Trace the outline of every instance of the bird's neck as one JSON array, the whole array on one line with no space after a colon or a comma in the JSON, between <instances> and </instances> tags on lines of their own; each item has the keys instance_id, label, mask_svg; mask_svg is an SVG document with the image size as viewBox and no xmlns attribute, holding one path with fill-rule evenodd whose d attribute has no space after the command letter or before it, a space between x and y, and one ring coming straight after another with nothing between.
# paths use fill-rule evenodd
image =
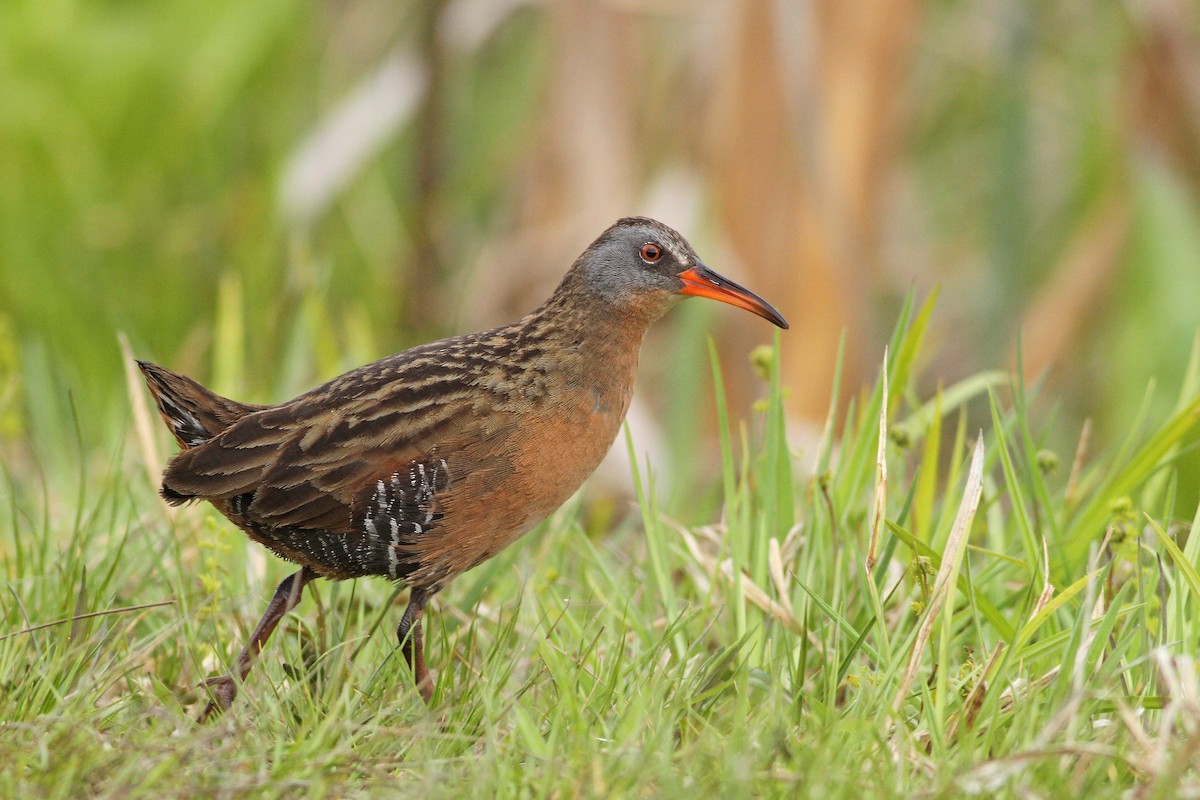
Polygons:
<instances>
[{"instance_id":1,"label":"bird's neck","mask_svg":"<svg viewBox=\"0 0 1200 800\"><path fill-rule=\"evenodd\" d=\"M550 298L534 313L563 320L564 327L577 324L593 330L620 331L635 338L639 343L651 324L659 318L678 301L679 297L666 292L650 291L640 292L630 291L613 296L591 282L578 262L564 277Z\"/></svg>"},{"instance_id":2,"label":"bird's neck","mask_svg":"<svg viewBox=\"0 0 1200 800\"><path fill-rule=\"evenodd\" d=\"M574 352L601 363L607 359L612 359L615 366L636 362L642 341L649 327L664 311L651 303L628 302L614 303L604 298L588 296L585 290L581 290L565 281L548 301L527 317L529 327L539 332L539 338L552 339L562 350Z\"/></svg>"}]
</instances>

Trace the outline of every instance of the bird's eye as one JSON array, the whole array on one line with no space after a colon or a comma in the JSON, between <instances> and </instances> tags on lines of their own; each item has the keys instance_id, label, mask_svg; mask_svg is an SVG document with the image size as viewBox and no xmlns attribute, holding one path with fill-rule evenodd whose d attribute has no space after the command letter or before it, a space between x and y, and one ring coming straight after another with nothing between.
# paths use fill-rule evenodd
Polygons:
<instances>
[{"instance_id":1,"label":"bird's eye","mask_svg":"<svg viewBox=\"0 0 1200 800\"><path fill-rule=\"evenodd\" d=\"M662 249L657 245L653 243L645 243L640 250L640 257L647 263L654 263L660 260L662 256Z\"/></svg>"}]
</instances>

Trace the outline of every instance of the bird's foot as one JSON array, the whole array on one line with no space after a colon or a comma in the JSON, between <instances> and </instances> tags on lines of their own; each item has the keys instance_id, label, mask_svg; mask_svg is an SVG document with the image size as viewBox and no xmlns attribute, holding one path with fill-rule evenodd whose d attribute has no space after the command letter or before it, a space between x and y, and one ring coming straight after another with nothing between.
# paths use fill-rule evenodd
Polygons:
<instances>
[{"instance_id":1,"label":"bird's foot","mask_svg":"<svg viewBox=\"0 0 1200 800\"><path fill-rule=\"evenodd\" d=\"M227 710L232 704L237 694L238 689L236 680L229 674L206 679L202 685L210 698L204 709L197 718L197 722L203 723Z\"/></svg>"}]
</instances>

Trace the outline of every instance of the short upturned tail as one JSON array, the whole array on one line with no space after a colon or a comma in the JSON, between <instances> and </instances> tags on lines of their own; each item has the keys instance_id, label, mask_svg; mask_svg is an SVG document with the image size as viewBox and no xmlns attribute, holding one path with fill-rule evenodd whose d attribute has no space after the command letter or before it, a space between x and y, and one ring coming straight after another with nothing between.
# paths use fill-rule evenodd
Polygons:
<instances>
[{"instance_id":1,"label":"short upturned tail","mask_svg":"<svg viewBox=\"0 0 1200 800\"><path fill-rule=\"evenodd\" d=\"M194 380L149 362L138 360L138 364L154 397L161 416L182 448L189 449L204 443L244 416L263 407L230 400L214 393Z\"/></svg>"}]
</instances>

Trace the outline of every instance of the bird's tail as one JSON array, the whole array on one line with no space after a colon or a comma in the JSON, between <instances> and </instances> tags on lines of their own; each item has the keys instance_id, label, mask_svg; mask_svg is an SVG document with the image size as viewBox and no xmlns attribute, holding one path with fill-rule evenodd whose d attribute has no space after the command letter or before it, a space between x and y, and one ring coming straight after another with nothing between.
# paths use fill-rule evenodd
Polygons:
<instances>
[{"instance_id":1,"label":"bird's tail","mask_svg":"<svg viewBox=\"0 0 1200 800\"><path fill-rule=\"evenodd\" d=\"M149 362L138 360L138 364L154 397L161 416L182 448L188 449L208 441L240 418L263 407L234 401L216 394L194 380Z\"/></svg>"}]
</instances>

